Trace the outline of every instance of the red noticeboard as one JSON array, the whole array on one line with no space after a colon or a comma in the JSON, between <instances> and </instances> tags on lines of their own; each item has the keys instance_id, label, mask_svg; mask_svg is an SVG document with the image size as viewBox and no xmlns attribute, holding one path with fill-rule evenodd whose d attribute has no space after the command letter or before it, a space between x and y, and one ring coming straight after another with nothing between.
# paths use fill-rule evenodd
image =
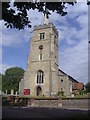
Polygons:
<instances>
[{"instance_id":1,"label":"red noticeboard","mask_svg":"<svg viewBox=\"0 0 90 120\"><path fill-rule=\"evenodd\" d=\"M30 95L30 89L24 89L24 95Z\"/></svg>"}]
</instances>

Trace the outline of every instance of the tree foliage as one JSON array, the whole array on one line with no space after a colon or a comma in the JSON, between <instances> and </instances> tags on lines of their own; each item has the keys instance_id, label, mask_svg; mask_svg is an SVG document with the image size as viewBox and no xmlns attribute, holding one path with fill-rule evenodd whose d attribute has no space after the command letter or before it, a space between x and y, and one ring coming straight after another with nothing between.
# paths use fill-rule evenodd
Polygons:
<instances>
[{"instance_id":1,"label":"tree foliage","mask_svg":"<svg viewBox=\"0 0 90 120\"><path fill-rule=\"evenodd\" d=\"M44 7L47 6L45 7L49 10L48 14L50 14L50 11L56 12L56 13L61 15L62 16L66 15L68 13L64 10L66 9L65 5L66 3L70 5L74 5L75 2L14 2L14 6L16 10L15 10L12 8L10 8L10 2L2 2L2 18L5 22L5 25L8 29L9 27L11 28L15 28L21 30L19 29L24 29L25 26L31 27L31 23L28 17L27 11L29 11L31 9L35 10L36 9L40 12L46 13L45 12L45 11Z\"/></svg>"},{"instance_id":2,"label":"tree foliage","mask_svg":"<svg viewBox=\"0 0 90 120\"><path fill-rule=\"evenodd\" d=\"M19 87L19 83L21 79L22 79L24 74L24 70L22 68L16 67L12 67L10 68L5 71L5 75L2 76L2 90L4 91L9 90L9 92L12 88L14 91L18 91Z\"/></svg>"},{"instance_id":3,"label":"tree foliage","mask_svg":"<svg viewBox=\"0 0 90 120\"><path fill-rule=\"evenodd\" d=\"M90 92L90 83L89 81L86 85L86 88L87 92Z\"/></svg>"}]
</instances>

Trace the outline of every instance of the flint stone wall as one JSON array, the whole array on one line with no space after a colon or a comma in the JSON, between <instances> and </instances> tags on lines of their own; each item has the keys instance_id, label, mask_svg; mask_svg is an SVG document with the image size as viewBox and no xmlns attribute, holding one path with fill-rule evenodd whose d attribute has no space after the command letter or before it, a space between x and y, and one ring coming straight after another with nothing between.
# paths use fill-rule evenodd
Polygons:
<instances>
[{"instance_id":1,"label":"flint stone wall","mask_svg":"<svg viewBox=\"0 0 90 120\"><path fill-rule=\"evenodd\" d=\"M77 108L88 108L88 104L90 100L90 99L65 99L63 100L62 101L62 106L64 107Z\"/></svg>"},{"instance_id":2,"label":"flint stone wall","mask_svg":"<svg viewBox=\"0 0 90 120\"><path fill-rule=\"evenodd\" d=\"M31 106L38 107L57 107L58 105L58 104L57 100L35 100L31 105Z\"/></svg>"},{"instance_id":3,"label":"flint stone wall","mask_svg":"<svg viewBox=\"0 0 90 120\"><path fill-rule=\"evenodd\" d=\"M50 99L45 100L47 99L40 99L42 100L38 99L40 100L36 99L30 100L28 102L28 108L29 106L34 107L53 107L58 108L56 107L69 108L88 108L88 103L90 100L90 99L85 98L83 99L78 99L74 98L76 99L69 98L71 99L66 99L66 98L62 100L58 99L53 100L55 99L48 100Z\"/></svg>"}]
</instances>

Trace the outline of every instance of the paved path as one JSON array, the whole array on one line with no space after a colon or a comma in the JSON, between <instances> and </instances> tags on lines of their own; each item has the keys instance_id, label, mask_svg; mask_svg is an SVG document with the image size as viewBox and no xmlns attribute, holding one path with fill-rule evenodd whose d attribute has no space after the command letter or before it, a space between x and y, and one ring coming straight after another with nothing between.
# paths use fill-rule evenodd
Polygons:
<instances>
[{"instance_id":1,"label":"paved path","mask_svg":"<svg viewBox=\"0 0 90 120\"><path fill-rule=\"evenodd\" d=\"M3 119L6 118L76 118L80 117L78 118L82 117L83 118L88 117L88 111L86 110L74 110L55 108L41 108L35 107L37 108L33 107L28 108L26 107L5 107L1 108L3 109L2 113L3 111L2 117L3 115Z\"/></svg>"}]
</instances>

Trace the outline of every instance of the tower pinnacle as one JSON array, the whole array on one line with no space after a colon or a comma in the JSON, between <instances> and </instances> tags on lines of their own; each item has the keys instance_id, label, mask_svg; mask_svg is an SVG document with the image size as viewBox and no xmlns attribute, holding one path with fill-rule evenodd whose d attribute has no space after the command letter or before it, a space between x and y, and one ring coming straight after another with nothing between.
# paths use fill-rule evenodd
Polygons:
<instances>
[{"instance_id":1,"label":"tower pinnacle","mask_svg":"<svg viewBox=\"0 0 90 120\"><path fill-rule=\"evenodd\" d=\"M49 24L49 12L47 8L45 8L44 19L44 24Z\"/></svg>"}]
</instances>

